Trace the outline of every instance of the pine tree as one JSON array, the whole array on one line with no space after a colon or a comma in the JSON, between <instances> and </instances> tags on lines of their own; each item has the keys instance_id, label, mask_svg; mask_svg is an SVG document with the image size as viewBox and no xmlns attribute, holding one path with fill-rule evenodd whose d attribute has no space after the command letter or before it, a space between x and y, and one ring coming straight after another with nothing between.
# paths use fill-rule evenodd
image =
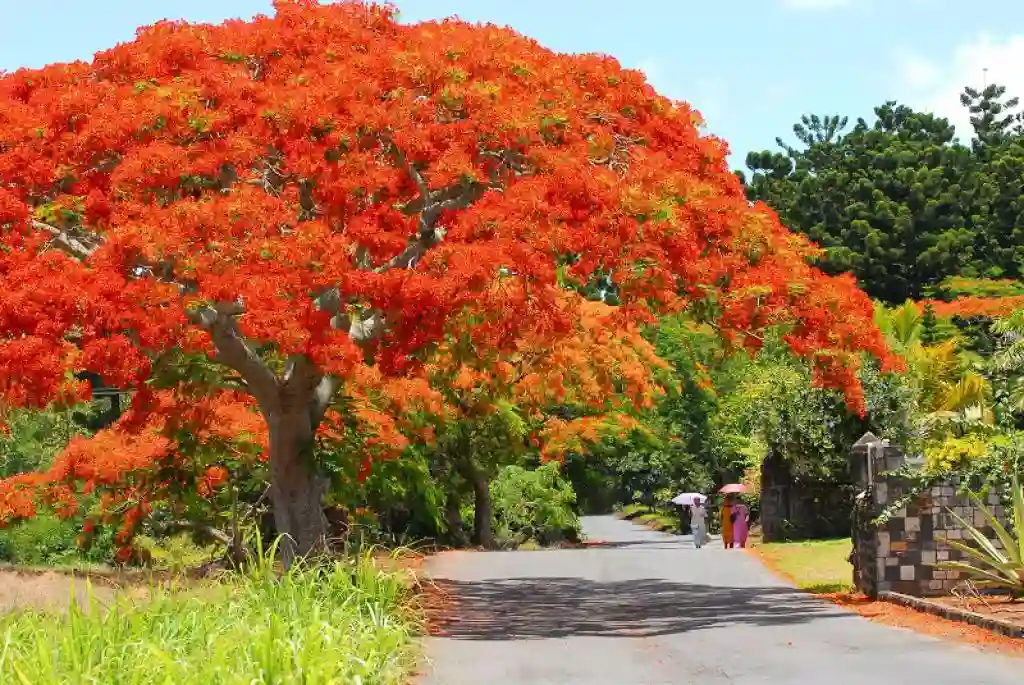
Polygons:
<instances>
[{"instance_id":1,"label":"pine tree","mask_svg":"<svg viewBox=\"0 0 1024 685\"><path fill-rule=\"evenodd\" d=\"M925 303L921 324L920 340L922 344L928 346L933 345L939 341L938 322L934 308L931 303Z\"/></svg>"},{"instance_id":2,"label":"pine tree","mask_svg":"<svg viewBox=\"0 0 1024 685\"><path fill-rule=\"evenodd\" d=\"M970 113L970 120L976 136L971 143L977 152L986 147L996 146L1005 141L1007 137L1020 134L1022 123L1022 114L1014 111L1019 104L1019 98L1013 97L1003 100L1006 94L1006 87L996 84L990 84L980 91L966 86L960 97L961 103Z\"/></svg>"}]
</instances>

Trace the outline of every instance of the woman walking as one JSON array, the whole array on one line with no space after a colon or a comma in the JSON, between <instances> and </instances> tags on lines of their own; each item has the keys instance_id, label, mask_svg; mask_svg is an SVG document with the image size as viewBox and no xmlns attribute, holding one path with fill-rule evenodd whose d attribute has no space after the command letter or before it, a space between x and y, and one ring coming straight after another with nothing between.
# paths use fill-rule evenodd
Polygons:
<instances>
[{"instance_id":1,"label":"woman walking","mask_svg":"<svg viewBox=\"0 0 1024 685\"><path fill-rule=\"evenodd\" d=\"M733 539L739 548L745 548L747 541L749 531L750 513L748 506L741 502L736 502L732 507L732 516L733 520L732 531Z\"/></svg>"},{"instance_id":2,"label":"woman walking","mask_svg":"<svg viewBox=\"0 0 1024 685\"><path fill-rule=\"evenodd\" d=\"M721 531L724 548L728 549L732 547L734 538L733 534L732 511L732 499L727 495L721 508Z\"/></svg>"},{"instance_id":3,"label":"woman walking","mask_svg":"<svg viewBox=\"0 0 1024 685\"><path fill-rule=\"evenodd\" d=\"M701 498L695 496L691 510L691 525L693 534L694 544L697 549L701 548L705 544L707 537L707 523L706 518L707 514L706 509Z\"/></svg>"}]
</instances>

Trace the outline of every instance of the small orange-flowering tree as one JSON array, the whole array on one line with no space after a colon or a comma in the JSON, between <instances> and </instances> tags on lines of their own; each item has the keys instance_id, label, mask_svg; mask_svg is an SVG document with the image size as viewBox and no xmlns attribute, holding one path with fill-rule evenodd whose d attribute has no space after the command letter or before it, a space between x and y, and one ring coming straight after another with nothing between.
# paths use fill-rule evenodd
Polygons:
<instances>
[{"instance_id":1,"label":"small orange-flowering tree","mask_svg":"<svg viewBox=\"0 0 1024 685\"><path fill-rule=\"evenodd\" d=\"M443 402L444 413L439 416L433 438L432 461L436 471L464 481L472 491L475 503L474 540L487 547L492 544L490 483L498 467L529 452L539 453L543 459L557 459L570 449L596 441L610 431L624 431L636 425L634 415L651 405L671 379L663 362L635 324L622 320L615 308L599 302L589 301L572 292L560 296L560 320L572 322L573 334L557 338L556 344L544 335L529 334L519 339L511 349L500 351L475 346L469 334L473 326L460 326L439 348L426 369L427 378ZM456 539L460 537L458 489L448 488L448 528Z\"/></svg>"},{"instance_id":2,"label":"small orange-flowering tree","mask_svg":"<svg viewBox=\"0 0 1024 685\"><path fill-rule=\"evenodd\" d=\"M615 281L621 322L688 308L738 345L757 347L763 327L784 325L791 349L812 361L818 382L843 389L851 408L865 410L856 372L863 352L891 361L868 301L850 277L828 278L807 264L817 249L784 229L769 208L748 203L739 180L727 169L725 144L698 132L699 114L654 92L641 75L602 55L559 55L507 29L453 21L399 25L390 6L278 0L274 16L210 26L165 21L139 31L137 38L82 62L18 71L0 78L0 396L6 405L31 407L88 398L91 387L74 372L97 372L111 385L133 392L129 420L111 429L125 447L107 452L102 472L115 478L158 447L153 431L175 423L191 386L208 388L210 379L185 376L163 391L156 380L181 357L205 359L262 418L274 519L286 561L322 545L327 527L320 503L326 487L307 449L332 410L346 426L351 411L375 421L378 410L351 405L368 367L383 385L415 377L455 330L478 350L509 355L522 341L542 340L546 350L575 335L575 318L567 317L562 292L606 278ZM22 485L4 484L6 508L25 513ZM66 473L88 489L101 478L99 468Z\"/></svg>"}]
</instances>

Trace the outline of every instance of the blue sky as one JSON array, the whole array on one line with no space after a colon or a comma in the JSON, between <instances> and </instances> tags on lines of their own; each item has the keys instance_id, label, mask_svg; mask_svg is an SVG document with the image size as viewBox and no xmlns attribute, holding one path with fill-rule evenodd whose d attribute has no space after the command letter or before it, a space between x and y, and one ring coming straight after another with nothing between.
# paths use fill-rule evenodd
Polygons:
<instances>
[{"instance_id":1,"label":"blue sky","mask_svg":"<svg viewBox=\"0 0 1024 685\"><path fill-rule=\"evenodd\" d=\"M1007 0L746 0L703 2L688 0L648 0L644 2L594 0L396 0L404 20L413 21L456 14L465 19L509 25L560 52L609 52L626 66L644 69L655 87L665 95L691 102L705 115L709 131L726 139L734 152L732 163L740 166L747 150L774 147L775 135L789 136L792 124L805 112L869 115L873 106L891 98L953 118L962 128L965 124L956 95L967 82L980 83L984 77L1007 84L1024 97L1024 3ZM212 21L270 11L270 0L0 0L0 70L39 66L51 62L90 58L95 51L132 38L136 27L164 18Z\"/></svg>"}]
</instances>

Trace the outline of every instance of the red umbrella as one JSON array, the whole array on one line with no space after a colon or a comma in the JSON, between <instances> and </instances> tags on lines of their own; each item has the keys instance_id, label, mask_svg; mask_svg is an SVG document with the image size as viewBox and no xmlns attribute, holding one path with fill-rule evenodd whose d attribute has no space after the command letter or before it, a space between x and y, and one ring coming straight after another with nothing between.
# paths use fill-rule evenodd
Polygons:
<instances>
[{"instance_id":1,"label":"red umbrella","mask_svg":"<svg viewBox=\"0 0 1024 685\"><path fill-rule=\"evenodd\" d=\"M718 492L725 494L730 494L747 493L749 488L746 485L738 483L731 483L733 484L728 484L722 487Z\"/></svg>"}]
</instances>

